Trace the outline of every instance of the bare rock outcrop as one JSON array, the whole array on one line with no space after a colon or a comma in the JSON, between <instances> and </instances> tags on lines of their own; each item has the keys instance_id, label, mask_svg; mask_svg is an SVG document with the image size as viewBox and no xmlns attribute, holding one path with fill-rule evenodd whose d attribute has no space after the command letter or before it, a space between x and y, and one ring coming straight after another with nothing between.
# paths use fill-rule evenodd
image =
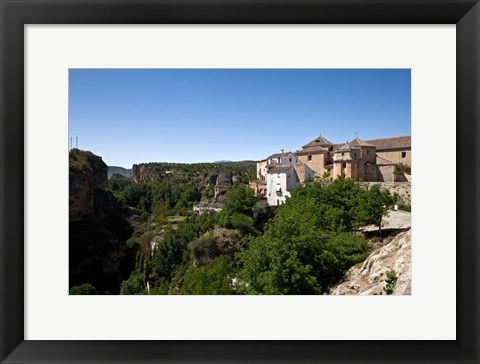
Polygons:
<instances>
[{"instance_id":1,"label":"bare rock outcrop","mask_svg":"<svg viewBox=\"0 0 480 364\"><path fill-rule=\"evenodd\" d=\"M214 191L215 195L214 196L214 202L219 203L223 203L225 194L226 194L232 185L232 181L231 177L225 174L219 174L216 180L216 183Z\"/></svg>"},{"instance_id":2,"label":"bare rock outcrop","mask_svg":"<svg viewBox=\"0 0 480 364\"><path fill-rule=\"evenodd\" d=\"M208 188L209 187L213 187L216 185L217 177L217 176L218 175L214 174L207 177L204 183L204 187Z\"/></svg>"},{"instance_id":3,"label":"bare rock outcrop","mask_svg":"<svg viewBox=\"0 0 480 364\"><path fill-rule=\"evenodd\" d=\"M84 215L93 213L94 209L94 192L96 188L104 189L108 184L107 173L108 167L103 161L101 157L97 156L90 152L75 149L70 152L69 159L69 212L70 220L80 219Z\"/></svg>"},{"instance_id":4,"label":"bare rock outcrop","mask_svg":"<svg viewBox=\"0 0 480 364\"><path fill-rule=\"evenodd\" d=\"M132 177L135 182L140 182L150 180L159 180L161 177L161 172L154 163L143 163L141 164L134 164L132 167Z\"/></svg>"},{"instance_id":5,"label":"bare rock outcrop","mask_svg":"<svg viewBox=\"0 0 480 364\"><path fill-rule=\"evenodd\" d=\"M189 249L191 250L193 258L193 262L195 266L209 264L216 256L225 255L233 259L235 252L239 249L241 241L238 231L221 228L217 228L210 232L206 233L198 239L189 244Z\"/></svg>"},{"instance_id":6,"label":"bare rock outcrop","mask_svg":"<svg viewBox=\"0 0 480 364\"><path fill-rule=\"evenodd\" d=\"M385 295L385 281L388 272L394 271L398 278L392 295L407 295L411 294L411 230L408 231L400 233L389 243L373 251L365 261L356 265L349 270L341 283L332 290L330 294L337 295Z\"/></svg>"},{"instance_id":7,"label":"bare rock outcrop","mask_svg":"<svg viewBox=\"0 0 480 364\"><path fill-rule=\"evenodd\" d=\"M127 246L125 242L132 234L131 228L124 216L124 211L115 199L111 192L105 189L107 185L107 167L102 158L90 152L75 149L69 152L69 213L70 217L69 230L69 281L70 287L81 284L88 283L94 285L98 293L119 293L119 279L125 279L133 268L135 261L135 252Z\"/></svg>"}]
</instances>

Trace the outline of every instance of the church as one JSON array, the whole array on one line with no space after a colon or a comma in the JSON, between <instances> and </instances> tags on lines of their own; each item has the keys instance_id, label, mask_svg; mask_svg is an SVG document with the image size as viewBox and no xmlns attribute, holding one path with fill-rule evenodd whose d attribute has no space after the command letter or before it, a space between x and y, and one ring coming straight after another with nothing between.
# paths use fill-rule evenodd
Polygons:
<instances>
[{"instance_id":1,"label":"church","mask_svg":"<svg viewBox=\"0 0 480 364\"><path fill-rule=\"evenodd\" d=\"M355 139L341 143L334 144L322 136L319 136L295 152L283 152L274 154L257 163L257 177L261 182L256 182L256 192L259 197L266 197L269 205L278 205L284 203L286 198L290 196L290 191L303 181L312 182L316 179L321 178L335 179L340 178L351 178L359 181L372 182L410 182L411 150L411 136L405 136L367 140Z\"/></svg>"}]
</instances>

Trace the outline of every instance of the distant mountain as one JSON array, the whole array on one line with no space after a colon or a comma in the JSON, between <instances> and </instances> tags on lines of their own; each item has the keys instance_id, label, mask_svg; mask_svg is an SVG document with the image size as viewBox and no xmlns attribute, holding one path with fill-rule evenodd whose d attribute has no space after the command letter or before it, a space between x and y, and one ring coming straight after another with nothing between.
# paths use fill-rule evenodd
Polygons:
<instances>
[{"instance_id":1,"label":"distant mountain","mask_svg":"<svg viewBox=\"0 0 480 364\"><path fill-rule=\"evenodd\" d=\"M107 172L109 180L114 174L118 174L123 176L129 178L132 176L132 169L127 169L122 167L114 166L108 166L108 172Z\"/></svg>"},{"instance_id":2,"label":"distant mountain","mask_svg":"<svg viewBox=\"0 0 480 364\"><path fill-rule=\"evenodd\" d=\"M230 163L233 161L225 160L222 160L213 162L214 163Z\"/></svg>"}]
</instances>

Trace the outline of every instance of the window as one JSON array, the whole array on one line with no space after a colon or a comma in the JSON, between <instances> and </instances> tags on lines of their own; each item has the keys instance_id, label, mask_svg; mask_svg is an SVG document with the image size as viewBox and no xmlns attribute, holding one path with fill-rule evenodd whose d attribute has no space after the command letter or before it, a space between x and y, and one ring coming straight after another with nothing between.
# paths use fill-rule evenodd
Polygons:
<instances>
[{"instance_id":1,"label":"window","mask_svg":"<svg viewBox=\"0 0 480 364\"><path fill-rule=\"evenodd\" d=\"M346 163L342 163L342 168L346 168Z\"/></svg>"},{"instance_id":2,"label":"window","mask_svg":"<svg viewBox=\"0 0 480 364\"><path fill-rule=\"evenodd\" d=\"M344 155L344 153L341 153L342 158Z\"/></svg>"},{"instance_id":3,"label":"window","mask_svg":"<svg viewBox=\"0 0 480 364\"><path fill-rule=\"evenodd\" d=\"M277 205L280 205L280 201L281 200L277 199Z\"/></svg>"},{"instance_id":4,"label":"window","mask_svg":"<svg viewBox=\"0 0 480 364\"><path fill-rule=\"evenodd\" d=\"M289 158L289 162L292 162L292 158Z\"/></svg>"},{"instance_id":5,"label":"window","mask_svg":"<svg viewBox=\"0 0 480 364\"><path fill-rule=\"evenodd\" d=\"M312 161L312 155L308 155L307 157L307 161Z\"/></svg>"},{"instance_id":6,"label":"window","mask_svg":"<svg viewBox=\"0 0 480 364\"><path fill-rule=\"evenodd\" d=\"M406 156L406 152L401 152L401 158L405 158Z\"/></svg>"},{"instance_id":7,"label":"window","mask_svg":"<svg viewBox=\"0 0 480 364\"><path fill-rule=\"evenodd\" d=\"M369 154L370 154L370 150L366 150L366 153Z\"/></svg>"}]
</instances>

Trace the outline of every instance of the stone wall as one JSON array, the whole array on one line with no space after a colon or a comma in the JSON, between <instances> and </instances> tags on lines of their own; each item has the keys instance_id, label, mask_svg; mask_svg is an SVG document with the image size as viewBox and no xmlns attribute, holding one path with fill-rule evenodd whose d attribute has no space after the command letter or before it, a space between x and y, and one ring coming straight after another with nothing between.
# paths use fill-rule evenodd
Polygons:
<instances>
[{"instance_id":1,"label":"stone wall","mask_svg":"<svg viewBox=\"0 0 480 364\"><path fill-rule=\"evenodd\" d=\"M298 160L305 164L306 165L315 172L315 175L320 176L322 176L327 170L325 169L327 154L323 153L319 153L313 154L314 153L307 155L302 154L297 156ZM311 156L311 160L307 160L309 156Z\"/></svg>"},{"instance_id":2,"label":"stone wall","mask_svg":"<svg viewBox=\"0 0 480 364\"><path fill-rule=\"evenodd\" d=\"M368 186L379 185L380 188L389 190L391 194L397 193L402 201L407 204L411 204L411 183L407 182L360 182L360 186Z\"/></svg>"},{"instance_id":3,"label":"stone wall","mask_svg":"<svg viewBox=\"0 0 480 364\"><path fill-rule=\"evenodd\" d=\"M390 151L377 151L377 153L376 153L378 157L391 162L396 163L402 163L407 165L411 165L411 150L392 150ZM405 153L405 157L402 157L402 153Z\"/></svg>"},{"instance_id":4,"label":"stone wall","mask_svg":"<svg viewBox=\"0 0 480 364\"><path fill-rule=\"evenodd\" d=\"M394 174L395 166L393 165L378 165L377 174L377 181L386 182L394 182L395 180Z\"/></svg>"}]
</instances>

